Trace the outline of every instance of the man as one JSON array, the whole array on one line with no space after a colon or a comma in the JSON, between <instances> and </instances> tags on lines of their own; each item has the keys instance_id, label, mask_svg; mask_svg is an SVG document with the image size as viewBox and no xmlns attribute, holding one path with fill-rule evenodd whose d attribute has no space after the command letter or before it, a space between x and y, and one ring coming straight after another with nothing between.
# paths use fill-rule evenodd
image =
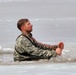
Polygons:
<instances>
[{"instance_id":1,"label":"man","mask_svg":"<svg viewBox=\"0 0 76 75\"><path fill-rule=\"evenodd\" d=\"M64 46L63 42L61 42L57 45L49 45L40 43L36 41L33 37L31 31L32 33L32 25L28 19L20 19L17 24L17 28L21 31L22 34L17 37L15 47L14 56L14 60L17 61L33 60L46 59L50 59L52 57L56 57L57 55L61 55L62 51L62 50L64 47Z\"/></svg>"}]
</instances>

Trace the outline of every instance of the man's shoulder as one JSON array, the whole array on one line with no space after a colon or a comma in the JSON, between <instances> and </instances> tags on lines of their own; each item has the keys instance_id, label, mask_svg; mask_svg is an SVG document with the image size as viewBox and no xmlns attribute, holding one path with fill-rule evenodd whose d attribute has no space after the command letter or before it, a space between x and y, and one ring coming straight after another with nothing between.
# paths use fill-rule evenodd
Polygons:
<instances>
[{"instance_id":1,"label":"man's shoulder","mask_svg":"<svg viewBox=\"0 0 76 75\"><path fill-rule=\"evenodd\" d=\"M30 45L31 47L32 44L30 40L26 37L22 35L20 36L16 39L16 44Z\"/></svg>"},{"instance_id":2,"label":"man's shoulder","mask_svg":"<svg viewBox=\"0 0 76 75\"><path fill-rule=\"evenodd\" d=\"M25 36L21 35L19 35L16 40L17 41L28 40Z\"/></svg>"}]
</instances>

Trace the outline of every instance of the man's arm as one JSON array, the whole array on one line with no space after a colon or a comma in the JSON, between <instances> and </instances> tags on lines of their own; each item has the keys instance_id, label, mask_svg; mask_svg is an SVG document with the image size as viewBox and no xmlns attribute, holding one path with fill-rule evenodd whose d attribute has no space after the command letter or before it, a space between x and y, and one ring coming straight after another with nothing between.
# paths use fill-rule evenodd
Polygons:
<instances>
[{"instance_id":1,"label":"man's arm","mask_svg":"<svg viewBox=\"0 0 76 75\"><path fill-rule=\"evenodd\" d=\"M58 45L53 45L43 44L37 41L33 38L33 40L35 44L38 48L51 50L56 50L57 47L58 49Z\"/></svg>"}]
</instances>

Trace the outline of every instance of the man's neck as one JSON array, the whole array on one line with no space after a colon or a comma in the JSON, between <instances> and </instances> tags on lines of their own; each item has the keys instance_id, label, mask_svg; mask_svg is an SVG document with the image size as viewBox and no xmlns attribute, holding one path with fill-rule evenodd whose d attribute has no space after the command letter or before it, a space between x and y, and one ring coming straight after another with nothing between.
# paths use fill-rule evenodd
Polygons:
<instances>
[{"instance_id":1,"label":"man's neck","mask_svg":"<svg viewBox=\"0 0 76 75\"><path fill-rule=\"evenodd\" d=\"M29 32L28 32L22 32L22 34L28 36L29 38L31 33Z\"/></svg>"},{"instance_id":2,"label":"man's neck","mask_svg":"<svg viewBox=\"0 0 76 75\"><path fill-rule=\"evenodd\" d=\"M30 32L22 31L22 34L26 35L30 34Z\"/></svg>"}]
</instances>

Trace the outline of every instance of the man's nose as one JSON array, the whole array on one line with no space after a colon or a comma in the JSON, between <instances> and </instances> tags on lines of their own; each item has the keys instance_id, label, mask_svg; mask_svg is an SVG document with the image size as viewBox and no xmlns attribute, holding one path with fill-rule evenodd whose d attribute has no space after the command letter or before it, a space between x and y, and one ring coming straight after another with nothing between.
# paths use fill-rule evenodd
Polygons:
<instances>
[{"instance_id":1,"label":"man's nose","mask_svg":"<svg viewBox=\"0 0 76 75\"><path fill-rule=\"evenodd\" d=\"M33 26L32 23L31 26Z\"/></svg>"}]
</instances>

